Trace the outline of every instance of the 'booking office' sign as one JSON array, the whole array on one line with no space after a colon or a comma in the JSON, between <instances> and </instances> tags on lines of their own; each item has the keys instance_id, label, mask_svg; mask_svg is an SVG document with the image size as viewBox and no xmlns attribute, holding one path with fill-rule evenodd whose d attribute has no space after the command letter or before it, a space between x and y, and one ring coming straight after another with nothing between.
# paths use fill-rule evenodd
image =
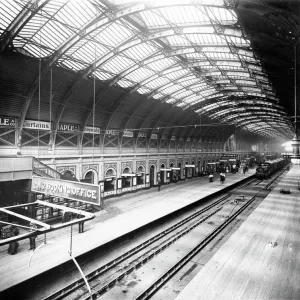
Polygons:
<instances>
[{"instance_id":1,"label":"'booking office' sign","mask_svg":"<svg viewBox=\"0 0 300 300\"><path fill-rule=\"evenodd\" d=\"M78 182L73 181L59 180L56 179L33 176L32 179L32 191L49 195L56 197L60 197L75 200L89 203L93 204L100 205L100 187L97 185Z\"/></svg>"}]
</instances>

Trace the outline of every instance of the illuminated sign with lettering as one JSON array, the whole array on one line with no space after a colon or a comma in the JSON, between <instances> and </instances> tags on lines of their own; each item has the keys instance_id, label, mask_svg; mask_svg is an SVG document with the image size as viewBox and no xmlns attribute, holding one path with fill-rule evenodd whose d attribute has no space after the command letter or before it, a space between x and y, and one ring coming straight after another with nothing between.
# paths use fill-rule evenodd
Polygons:
<instances>
[{"instance_id":1,"label":"illuminated sign with lettering","mask_svg":"<svg viewBox=\"0 0 300 300\"><path fill-rule=\"evenodd\" d=\"M39 121L29 120L25 120L24 123L23 128L32 129L36 129L50 131L51 126L50 123L50 122Z\"/></svg>"},{"instance_id":2,"label":"illuminated sign with lettering","mask_svg":"<svg viewBox=\"0 0 300 300\"><path fill-rule=\"evenodd\" d=\"M60 180L50 178L46 178L34 176L32 178L32 191L49 195L56 197L60 197L89 203L97 205L100 205L101 201L100 194L100 189L99 185L90 184L86 183L72 181Z\"/></svg>"},{"instance_id":3,"label":"illuminated sign with lettering","mask_svg":"<svg viewBox=\"0 0 300 300\"><path fill-rule=\"evenodd\" d=\"M78 124L74 124L60 123L59 126L58 130L60 131L71 132L78 132L80 129Z\"/></svg>"},{"instance_id":4,"label":"illuminated sign with lettering","mask_svg":"<svg viewBox=\"0 0 300 300\"><path fill-rule=\"evenodd\" d=\"M16 122L15 118L12 117L8 117L0 116L0 126L10 127L14 127L16 126Z\"/></svg>"}]
</instances>

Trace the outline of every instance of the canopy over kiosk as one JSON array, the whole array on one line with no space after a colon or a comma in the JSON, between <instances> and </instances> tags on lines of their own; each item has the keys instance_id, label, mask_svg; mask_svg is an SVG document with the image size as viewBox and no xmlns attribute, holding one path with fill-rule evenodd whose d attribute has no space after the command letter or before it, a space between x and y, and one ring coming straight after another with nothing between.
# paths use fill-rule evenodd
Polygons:
<instances>
[{"instance_id":1,"label":"canopy over kiosk","mask_svg":"<svg viewBox=\"0 0 300 300\"><path fill-rule=\"evenodd\" d=\"M195 168L195 164L190 164L186 163L185 166L185 173L187 178L191 178L192 176L192 172L193 172Z\"/></svg>"},{"instance_id":2,"label":"canopy over kiosk","mask_svg":"<svg viewBox=\"0 0 300 300\"><path fill-rule=\"evenodd\" d=\"M112 168L111 168L107 170L105 174L104 180L99 182L101 190L102 191L104 196L109 196L114 195L116 194L117 184L116 173L114 169Z\"/></svg>"},{"instance_id":3,"label":"canopy over kiosk","mask_svg":"<svg viewBox=\"0 0 300 300\"><path fill-rule=\"evenodd\" d=\"M145 170L143 166L142 165L138 167L137 172L137 189L145 188L146 178Z\"/></svg>"},{"instance_id":4,"label":"canopy over kiosk","mask_svg":"<svg viewBox=\"0 0 300 300\"><path fill-rule=\"evenodd\" d=\"M122 187L122 193L131 191L136 189L137 181L137 174L132 172L131 171L128 166L123 169L123 171L121 174L121 180L122 184L121 189ZM119 190L119 186L120 186L118 181L118 192ZM120 180L119 178L118 180Z\"/></svg>"}]
</instances>

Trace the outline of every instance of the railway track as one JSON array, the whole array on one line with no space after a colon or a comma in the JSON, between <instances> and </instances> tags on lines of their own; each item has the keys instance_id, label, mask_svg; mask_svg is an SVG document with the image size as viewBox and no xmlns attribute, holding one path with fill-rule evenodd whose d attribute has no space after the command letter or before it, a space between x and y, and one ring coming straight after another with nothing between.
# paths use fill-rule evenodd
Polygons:
<instances>
[{"instance_id":1,"label":"railway track","mask_svg":"<svg viewBox=\"0 0 300 300\"><path fill-rule=\"evenodd\" d=\"M126 252L117 257L88 274L85 277L90 284L92 289L92 295L86 293L85 284L83 279L77 280L45 298L42 300L73 299L95 299L104 294L113 287L126 276L146 264L192 230L207 220L221 209L226 202L230 201L232 195L228 194L202 209L194 213ZM152 295L171 277L198 252L202 249L210 242L228 225L240 214L255 200L255 195L232 215L216 228L195 247L165 272L137 297L134 299L147 299ZM249 187L251 185L256 185L261 182L256 179L251 179L249 182L233 190L237 190ZM99 284L100 280L106 283ZM104 279L100 279L104 276L108 277ZM276 180L280 175L273 179ZM271 182L266 185L270 186ZM114 272L112 277L111 272Z\"/></svg>"}]
</instances>

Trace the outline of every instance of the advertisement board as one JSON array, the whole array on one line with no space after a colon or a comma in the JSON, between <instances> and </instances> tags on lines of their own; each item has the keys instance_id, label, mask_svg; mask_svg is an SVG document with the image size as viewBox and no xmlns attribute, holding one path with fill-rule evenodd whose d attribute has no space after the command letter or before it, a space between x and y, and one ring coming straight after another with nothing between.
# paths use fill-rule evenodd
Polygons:
<instances>
[{"instance_id":1,"label":"advertisement board","mask_svg":"<svg viewBox=\"0 0 300 300\"><path fill-rule=\"evenodd\" d=\"M101 206L100 188L99 185L85 183L73 181L61 180L56 179L33 176L32 179L32 191L49 195L56 197L60 197L88 203Z\"/></svg>"},{"instance_id":2,"label":"advertisement board","mask_svg":"<svg viewBox=\"0 0 300 300\"><path fill-rule=\"evenodd\" d=\"M37 129L41 130L50 131L51 127L51 123L49 122L39 121L29 120L25 120L24 123L23 128L30 129Z\"/></svg>"},{"instance_id":3,"label":"advertisement board","mask_svg":"<svg viewBox=\"0 0 300 300\"><path fill-rule=\"evenodd\" d=\"M84 132L84 133L95 134L100 134L100 130L101 131L99 127L96 127L86 126Z\"/></svg>"},{"instance_id":4,"label":"advertisement board","mask_svg":"<svg viewBox=\"0 0 300 300\"><path fill-rule=\"evenodd\" d=\"M80 130L80 126L78 124L74 124L60 123L59 126L58 131L69 132L78 132Z\"/></svg>"},{"instance_id":5,"label":"advertisement board","mask_svg":"<svg viewBox=\"0 0 300 300\"><path fill-rule=\"evenodd\" d=\"M0 116L0 126L11 127L16 127L16 119L13 117L8 117Z\"/></svg>"}]
</instances>

